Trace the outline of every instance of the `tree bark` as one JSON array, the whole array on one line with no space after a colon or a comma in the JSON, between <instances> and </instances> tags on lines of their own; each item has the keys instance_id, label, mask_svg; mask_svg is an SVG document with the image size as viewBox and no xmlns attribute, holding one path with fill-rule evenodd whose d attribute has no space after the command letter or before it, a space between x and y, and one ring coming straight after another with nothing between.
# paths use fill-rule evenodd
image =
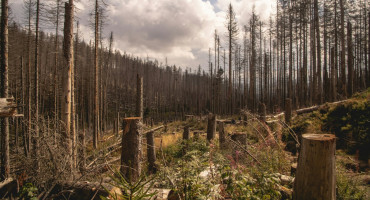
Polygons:
<instances>
[{"instance_id":1,"label":"tree bark","mask_svg":"<svg viewBox=\"0 0 370 200\"><path fill-rule=\"evenodd\" d=\"M224 128L224 122L219 122L219 144L220 148L223 148L225 145L226 140L226 136Z\"/></svg>"},{"instance_id":2,"label":"tree bark","mask_svg":"<svg viewBox=\"0 0 370 200\"><path fill-rule=\"evenodd\" d=\"M140 117L133 117L131 118L125 118L122 125L123 129L122 143L121 162L121 168L120 170L122 174L127 180L127 181L134 182L140 177L141 171L142 141L141 142L142 134L142 123Z\"/></svg>"},{"instance_id":3,"label":"tree bark","mask_svg":"<svg viewBox=\"0 0 370 200\"><path fill-rule=\"evenodd\" d=\"M291 99L287 98L286 100L285 111L285 122L288 124L290 124L292 115L292 103Z\"/></svg>"},{"instance_id":4,"label":"tree bark","mask_svg":"<svg viewBox=\"0 0 370 200\"><path fill-rule=\"evenodd\" d=\"M348 87L348 93L349 97L352 96L354 89L354 84L353 86L354 78L353 60L353 56L352 39L352 26L350 22L348 22L347 25L347 40L348 46L347 44L348 50Z\"/></svg>"},{"instance_id":5,"label":"tree bark","mask_svg":"<svg viewBox=\"0 0 370 200\"><path fill-rule=\"evenodd\" d=\"M189 140L190 138L189 126L185 126L184 129L183 136L183 140Z\"/></svg>"},{"instance_id":6,"label":"tree bark","mask_svg":"<svg viewBox=\"0 0 370 200\"><path fill-rule=\"evenodd\" d=\"M211 113L208 117L207 135L207 140L210 141L214 139L215 138L216 126L216 115L212 114Z\"/></svg>"},{"instance_id":7,"label":"tree bark","mask_svg":"<svg viewBox=\"0 0 370 200\"><path fill-rule=\"evenodd\" d=\"M299 157L294 186L293 199L300 200L323 199L328 200L332 200L336 199L336 186L335 163L335 135L327 134L304 134L302 137L301 151Z\"/></svg>"},{"instance_id":8,"label":"tree bark","mask_svg":"<svg viewBox=\"0 0 370 200\"><path fill-rule=\"evenodd\" d=\"M73 9L73 0L69 0L69 3L65 3L65 12L64 33L64 37L63 52L66 65L64 68L63 79L63 92L62 111L62 116L63 126L62 133L64 137L63 143L69 155L66 155L67 159L68 166L68 170L73 170L73 160L72 158L73 152L71 136L71 103L72 78L73 62Z\"/></svg>"},{"instance_id":9,"label":"tree bark","mask_svg":"<svg viewBox=\"0 0 370 200\"><path fill-rule=\"evenodd\" d=\"M136 116L141 118L142 121L143 119L143 88L143 78L137 74L137 88L136 105Z\"/></svg>"},{"instance_id":10,"label":"tree bark","mask_svg":"<svg viewBox=\"0 0 370 200\"><path fill-rule=\"evenodd\" d=\"M8 0L1 0L1 33L0 37L1 41L0 52L1 56L0 67L0 74L1 78L0 83L0 94L2 98L8 98L8 40L8 11L9 9L8 4ZM0 119L1 125L1 157L0 176L0 180L4 180L10 177L10 168L9 145L9 121L8 117L3 117Z\"/></svg>"},{"instance_id":11,"label":"tree bark","mask_svg":"<svg viewBox=\"0 0 370 200\"><path fill-rule=\"evenodd\" d=\"M158 168L156 164L156 156L154 140L154 131L153 131L146 133L147 145L147 151L148 165L149 163L148 169L149 173L154 174L157 172L157 168Z\"/></svg>"}]
</instances>

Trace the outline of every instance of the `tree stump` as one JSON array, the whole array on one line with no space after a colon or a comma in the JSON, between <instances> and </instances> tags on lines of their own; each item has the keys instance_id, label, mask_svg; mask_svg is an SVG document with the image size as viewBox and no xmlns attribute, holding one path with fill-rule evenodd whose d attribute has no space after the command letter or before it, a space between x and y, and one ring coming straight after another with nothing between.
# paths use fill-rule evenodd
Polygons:
<instances>
[{"instance_id":1,"label":"tree stump","mask_svg":"<svg viewBox=\"0 0 370 200\"><path fill-rule=\"evenodd\" d=\"M121 168L120 170L122 174L127 180L127 181L134 182L138 179L141 173L141 162L140 164L142 153L142 144L141 140L142 136L142 123L140 117L133 117L129 118L125 118L123 122L123 130L122 141L121 146L122 144L121 161Z\"/></svg>"},{"instance_id":2,"label":"tree stump","mask_svg":"<svg viewBox=\"0 0 370 200\"><path fill-rule=\"evenodd\" d=\"M292 115L292 102L290 98L288 98L286 99L285 110L285 122L288 124L290 124L291 119Z\"/></svg>"},{"instance_id":3,"label":"tree stump","mask_svg":"<svg viewBox=\"0 0 370 200\"><path fill-rule=\"evenodd\" d=\"M220 148L223 148L225 145L226 137L224 127L224 122L219 122L219 144Z\"/></svg>"},{"instance_id":4,"label":"tree stump","mask_svg":"<svg viewBox=\"0 0 370 200\"><path fill-rule=\"evenodd\" d=\"M190 136L189 130L189 126L185 126L184 129L183 136L183 140L189 140Z\"/></svg>"},{"instance_id":5,"label":"tree stump","mask_svg":"<svg viewBox=\"0 0 370 200\"><path fill-rule=\"evenodd\" d=\"M294 186L293 199L298 200L310 200L315 199L332 200L336 199L336 186L335 163L335 135L329 134L304 134L302 137L301 149L299 157Z\"/></svg>"},{"instance_id":6,"label":"tree stump","mask_svg":"<svg viewBox=\"0 0 370 200\"><path fill-rule=\"evenodd\" d=\"M146 134L147 144L147 153L148 165L149 163L148 169L149 173L154 174L157 172L157 167L155 162L156 162L155 144L154 143L154 131L151 131Z\"/></svg>"},{"instance_id":7,"label":"tree stump","mask_svg":"<svg viewBox=\"0 0 370 200\"><path fill-rule=\"evenodd\" d=\"M207 135L207 140L210 141L214 139L216 131L216 115L212 114L211 113L208 117Z\"/></svg>"}]
</instances>

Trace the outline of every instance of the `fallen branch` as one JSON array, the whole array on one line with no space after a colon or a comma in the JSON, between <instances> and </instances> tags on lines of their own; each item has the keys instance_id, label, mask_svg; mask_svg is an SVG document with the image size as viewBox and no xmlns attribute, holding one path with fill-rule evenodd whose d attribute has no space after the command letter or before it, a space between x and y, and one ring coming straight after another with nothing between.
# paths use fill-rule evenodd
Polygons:
<instances>
[{"instance_id":1,"label":"fallen branch","mask_svg":"<svg viewBox=\"0 0 370 200\"><path fill-rule=\"evenodd\" d=\"M159 126L155 128L148 130L143 133L144 135L150 132L153 132L158 130L165 127L162 125L160 126Z\"/></svg>"}]
</instances>

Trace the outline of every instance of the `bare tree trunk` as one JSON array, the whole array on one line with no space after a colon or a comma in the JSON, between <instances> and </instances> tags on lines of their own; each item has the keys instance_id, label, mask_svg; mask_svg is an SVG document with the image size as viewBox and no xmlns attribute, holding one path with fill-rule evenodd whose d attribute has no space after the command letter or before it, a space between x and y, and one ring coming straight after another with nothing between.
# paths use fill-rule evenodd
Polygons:
<instances>
[{"instance_id":1,"label":"bare tree trunk","mask_svg":"<svg viewBox=\"0 0 370 200\"><path fill-rule=\"evenodd\" d=\"M353 86L354 78L353 60L352 35L352 26L350 22L348 22L347 25L347 31L348 55L348 93L349 97L352 96L352 95L354 91L354 84Z\"/></svg>"},{"instance_id":2,"label":"bare tree trunk","mask_svg":"<svg viewBox=\"0 0 370 200\"><path fill-rule=\"evenodd\" d=\"M291 99L287 98L286 100L285 111L285 122L288 124L290 124L291 120L292 112L292 103Z\"/></svg>"},{"instance_id":3,"label":"bare tree trunk","mask_svg":"<svg viewBox=\"0 0 370 200\"><path fill-rule=\"evenodd\" d=\"M64 145L67 150L68 154L67 156L68 170L73 170L73 158L72 160L73 152L71 136L71 115L74 113L71 113L71 98L72 82L73 58L73 14L73 10L74 5L73 4L73 0L69 0L69 3L65 3L65 12L64 33L64 37L63 52L65 60L66 66L64 67L63 78L63 92L62 111L62 115L63 127L62 131L64 138Z\"/></svg>"},{"instance_id":4,"label":"bare tree trunk","mask_svg":"<svg viewBox=\"0 0 370 200\"><path fill-rule=\"evenodd\" d=\"M155 162L156 162L156 156L154 140L154 131L151 131L146 134L147 144L147 155L148 161L149 167L148 165L148 170L151 174L155 174L157 171L158 166L157 166Z\"/></svg>"},{"instance_id":5,"label":"bare tree trunk","mask_svg":"<svg viewBox=\"0 0 370 200\"><path fill-rule=\"evenodd\" d=\"M225 144L226 138L226 136L224 128L224 122L219 122L219 144L220 148L223 148Z\"/></svg>"},{"instance_id":6,"label":"bare tree trunk","mask_svg":"<svg viewBox=\"0 0 370 200\"><path fill-rule=\"evenodd\" d=\"M96 0L95 5L95 39L94 60L94 76L95 74L94 81L94 124L93 143L93 147L96 148L98 147L99 130L99 107L99 69L98 56L99 36L99 13L98 9L99 5L98 4L98 0Z\"/></svg>"},{"instance_id":7,"label":"bare tree trunk","mask_svg":"<svg viewBox=\"0 0 370 200\"><path fill-rule=\"evenodd\" d=\"M34 130L35 134L33 138L33 155L35 159L35 167L38 171L39 167L39 163L38 159L39 155L39 97L39 82L38 73L39 69L38 65L39 53L39 26L40 6L40 0L37 0L36 21L36 28L35 33L36 31L35 42L35 57L34 84L34 101L35 109L34 126Z\"/></svg>"},{"instance_id":8,"label":"bare tree trunk","mask_svg":"<svg viewBox=\"0 0 370 200\"><path fill-rule=\"evenodd\" d=\"M341 85L342 94L346 99L347 95L346 81L345 66L345 36L344 14L345 16L344 9L344 0L339 0L340 4L341 20L341 35L340 33L341 41L341 63Z\"/></svg>"},{"instance_id":9,"label":"bare tree trunk","mask_svg":"<svg viewBox=\"0 0 370 200\"><path fill-rule=\"evenodd\" d=\"M140 177L141 171L141 162L142 150L141 145L142 147L141 139L142 135L142 127L141 118L137 117L131 118L125 118L122 126L123 128L122 144L121 163L121 168L120 170L122 174L127 180L127 181L134 182Z\"/></svg>"},{"instance_id":10,"label":"bare tree trunk","mask_svg":"<svg viewBox=\"0 0 370 200\"><path fill-rule=\"evenodd\" d=\"M210 141L214 139L215 138L216 126L216 115L212 114L211 113L208 117L207 135L207 140Z\"/></svg>"},{"instance_id":11,"label":"bare tree trunk","mask_svg":"<svg viewBox=\"0 0 370 200\"><path fill-rule=\"evenodd\" d=\"M0 52L1 59L0 64L1 64L0 69L0 75L1 79L0 84L0 90L1 88L0 94L2 98L8 98L8 40L8 11L9 9L8 4L8 0L1 0L1 28L0 37L1 41ZM10 177L10 168L9 145L9 121L8 117L0 118L1 124L1 159L0 176L0 180L4 180Z\"/></svg>"},{"instance_id":12,"label":"bare tree trunk","mask_svg":"<svg viewBox=\"0 0 370 200\"><path fill-rule=\"evenodd\" d=\"M330 134L304 134L302 137L302 141L301 152L299 157L294 187L293 199L300 200L323 199L332 200L336 200L336 186L335 163L335 136Z\"/></svg>"},{"instance_id":13,"label":"bare tree trunk","mask_svg":"<svg viewBox=\"0 0 370 200\"><path fill-rule=\"evenodd\" d=\"M322 104L323 101L322 96L322 84L321 65L321 53L320 32L320 28L318 10L318 0L314 0L314 9L315 23L317 46L317 80L318 78L317 87L318 87L317 96L315 97L316 101L318 104Z\"/></svg>"},{"instance_id":14,"label":"bare tree trunk","mask_svg":"<svg viewBox=\"0 0 370 200\"><path fill-rule=\"evenodd\" d=\"M143 78L137 74L137 91L136 108L136 116L141 118L142 121L143 119Z\"/></svg>"}]
</instances>

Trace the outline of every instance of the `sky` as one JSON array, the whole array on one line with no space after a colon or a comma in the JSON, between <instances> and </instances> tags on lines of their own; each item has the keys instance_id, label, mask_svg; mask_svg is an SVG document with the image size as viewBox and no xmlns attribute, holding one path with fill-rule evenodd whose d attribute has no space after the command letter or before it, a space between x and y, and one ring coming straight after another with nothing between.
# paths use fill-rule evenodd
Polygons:
<instances>
[{"instance_id":1,"label":"sky","mask_svg":"<svg viewBox=\"0 0 370 200\"><path fill-rule=\"evenodd\" d=\"M114 37L114 48L132 55L145 58L156 59L161 63L165 63L166 57L168 65L174 65L195 70L200 64L204 70L208 69L208 50L214 46L214 32L216 28L221 40L221 45L227 48L225 22L226 24L226 13L229 3L232 3L236 14L236 18L241 30L243 25L247 24L254 5L256 13L263 19L267 20L271 12L275 11L276 0L103 0L106 4L106 17L103 35L106 44L111 31ZM90 13L94 10L94 1L90 0L75 0L76 8L76 19L80 24L80 31L84 40L88 42L93 38L93 30L91 27L91 17ZM19 23L24 24L25 20L25 12L23 8L23 0L11 0L10 4L13 19ZM44 27L47 32L49 27ZM242 38L242 32L238 36Z\"/></svg>"}]
</instances>

